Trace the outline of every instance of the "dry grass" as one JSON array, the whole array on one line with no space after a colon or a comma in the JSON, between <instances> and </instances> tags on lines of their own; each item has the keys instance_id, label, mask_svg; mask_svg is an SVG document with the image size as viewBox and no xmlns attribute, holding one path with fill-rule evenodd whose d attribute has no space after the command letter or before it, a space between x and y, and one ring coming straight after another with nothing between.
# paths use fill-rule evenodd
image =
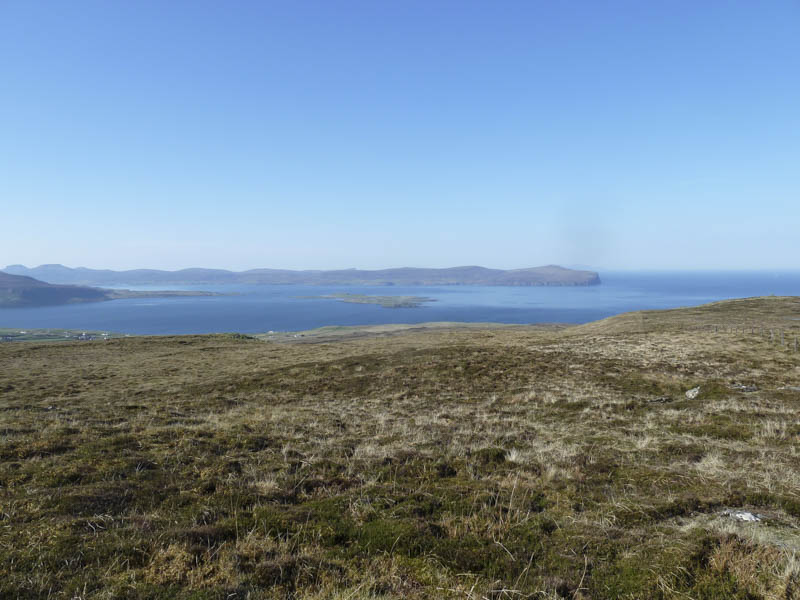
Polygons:
<instances>
[{"instance_id":1,"label":"dry grass","mask_svg":"<svg viewBox=\"0 0 800 600\"><path fill-rule=\"evenodd\" d=\"M0 597L5 598L558 598L800 598L800 465L798 461L800 354L742 330L743 323L762 322L789 330L799 312L796 298L727 302L694 309L627 315L577 328L411 329L331 340L329 331L312 343L271 343L233 336L146 338L63 344L16 343L0 345ZM722 514L731 507L759 513L761 522L744 524ZM740 331L714 331L709 325L728 323ZM691 401L683 393L699 384L702 393Z\"/></svg>"}]
</instances>

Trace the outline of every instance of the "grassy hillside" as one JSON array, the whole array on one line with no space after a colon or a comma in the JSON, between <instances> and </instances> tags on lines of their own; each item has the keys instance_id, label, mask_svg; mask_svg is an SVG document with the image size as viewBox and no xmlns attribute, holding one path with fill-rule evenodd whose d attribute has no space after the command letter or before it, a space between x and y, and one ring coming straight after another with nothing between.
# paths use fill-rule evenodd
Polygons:
<instances>
[{"instance_id":1,"label":"grassy hillside","mask_svg":"<svg viewBox=\"0 0 800 600\"><path fill-rule=\"evenodd\" d=\"M9 307L39 306L86 302L102 301L107 299L103 290L88 287L68 285L54 285L25 276L11 275L0 271L0 308Z\"/></svg>"},{"instance_id":2,"label":"grassy hillside","mask_svg":"<svg viewBox=\"0 0 800 600\"><path fill-rule=\"evenodd\" d=\"M0 271L0 308L32 307L115 300L115 299L180 297L191 296L218 296L223 294L201 291L138 291L119 289L106 290L98 288L75 285L52 284L26 276L12 275Z\"/></svg>"},{"instance_id":3,"label":"grassy hillside","mask_svg":"<svg viewBox=\"0 0 800 600\"><path fill-rule=\"evenodd\" d=\"M800 353L751 330L764 321L794 335L800 324L796 298L713 304L702 308L631 315L576 328L396 328L373 337L286 339L278 343L237 336L130 338L96 342L48 344L32 342L0 344L0 598L54 598L562 598L787 599L800 595L800 463L797 446L800 429ZM736 510L754 514L758 521L739 520Z\"/></svg>"},{"instance_id":4,"label":"grassy hillside","mask_svg":"<svg viewBox=\"0 0 800 600\"><path fill-rule=\"evenodd\" d=\"M745 333L755 334L755 330L764 329L778 330L790 328L796 330L800 327L800 297L789 297L770 296L768 297L744 298L720 301L695 307L666 310L641 311L621 314L602 320L571 328L569 335L640 333L675 331L684 331L687 327L708 328L712 331L729 331L733 329Z\"/></svg>"}]
</instances>

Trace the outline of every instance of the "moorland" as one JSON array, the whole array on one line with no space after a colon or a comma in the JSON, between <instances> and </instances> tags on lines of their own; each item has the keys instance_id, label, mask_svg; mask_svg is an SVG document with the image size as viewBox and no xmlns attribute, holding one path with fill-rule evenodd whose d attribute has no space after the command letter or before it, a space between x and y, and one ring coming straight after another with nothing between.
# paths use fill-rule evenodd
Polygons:
<instances>
[{"instance_id":1,"label":"moorland","mask_svg":"<svg viewBox=\"0 0 800 600\"><path fill-rule=\"evenodd\" d=\"M800 417L800 355L792 344L800 329L800 299L773 297L727 301L695 308L632 313L581 326L394 326L364 331L330 327L302 337L224 335L127 338L64 343L12 342L0 346L0 598L463 598L542 598L783 599L800 597Z\"/></svg>"}]
</instances>

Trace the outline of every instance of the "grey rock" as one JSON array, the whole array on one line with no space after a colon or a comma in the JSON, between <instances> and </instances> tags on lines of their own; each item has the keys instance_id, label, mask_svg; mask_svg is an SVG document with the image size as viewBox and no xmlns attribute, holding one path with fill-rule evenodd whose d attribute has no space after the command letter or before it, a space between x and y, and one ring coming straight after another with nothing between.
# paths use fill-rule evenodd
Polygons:
<instances>
[{"instance_id":1,"label":"grey rock","mask_svg":"<svg viewBox=\"0 0 800 600\"><path fill-rule=\"evenodd\" d=\"M668 396L658 396L660 397L653 398L648 400L649 403L657 403L661 404L671 402L672 398Z\"/></svg>"},{"instance_id":2,"label":"grey rock","mask_svg":"<svg viewBox=\"0 0 800 600\"><path fill-rule=\"evenodd\" d=\"M747 511L733 510L726 510L722 512L722 516L728 516L736 520L744 522L758 522L762 520L763 516L752 513Z\"/></svg>"},{"instance_id":3,"label":"grey rock","mask_svg":"<svg viewBox=\"0 0 800 600\"><path fill-rule=\"evenodd\" d=\"M694 399L699 395L701 389L699 386L686 391L685 395L687 399L693 400Z\"/></svg>"},{"instance_id":4,"label":"grey rock","mask_svg":"<svg viewBox=\"0 0 800 600\"><path fill-rule=\"evenodd\" d=\"M731 389L742 392L746 393L750 393L758 391L758 387L754 385L746 385L738 383L734 383L736 384L731 385Z\"/></svg>"}]
</instances>

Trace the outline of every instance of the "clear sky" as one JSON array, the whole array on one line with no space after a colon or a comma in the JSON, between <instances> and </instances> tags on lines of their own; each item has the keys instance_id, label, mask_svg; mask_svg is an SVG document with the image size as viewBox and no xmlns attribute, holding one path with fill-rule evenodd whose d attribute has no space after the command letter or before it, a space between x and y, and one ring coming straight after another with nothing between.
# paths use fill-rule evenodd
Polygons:
<instances>
[{"instance_id":1,"label":"clear sky","mask_svg":"<svg viewBox=\"0 0 800 600\"><path fill-rule=\"evenodd\" d=\"M594 0L492 2L411 0L383 1L59 1L1 0L0 19L0 265L53 263L100 268L264 267L319 268L480 265L511 268L553 263L601 268L798 268L800 255L800 1Z\"/></svg>"}]
</instances>

